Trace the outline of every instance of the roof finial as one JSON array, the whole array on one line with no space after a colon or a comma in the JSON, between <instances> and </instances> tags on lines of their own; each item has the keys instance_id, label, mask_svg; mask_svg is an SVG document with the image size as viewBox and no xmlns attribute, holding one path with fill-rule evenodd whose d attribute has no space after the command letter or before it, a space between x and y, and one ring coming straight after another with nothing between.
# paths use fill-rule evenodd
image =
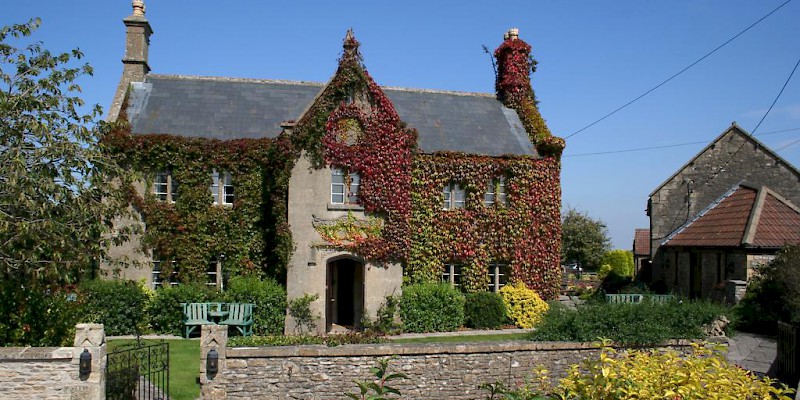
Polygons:
<instances>
[{"instance_id":1,"label":"roof finial","mask_svg":"<svg viewBox=\"0 0 800 400\"><path fill-rule=\"evenodd\" d=\"M343 44L344 52L343 59L359 61L360 55L358 51L359 43L355 36L351 27L347 32Z\"/></svg>"},{"instance_id":2,"label":"roof finial","mask_svg":"<svg viewBox=\"0 0 800 400\"><path fill-rule=\"evenodd\" d=\"M142 0L132 0L133 14L135 16L145 17L145 12L146 11L144 1Z\"/></svg>"}]
</instances>

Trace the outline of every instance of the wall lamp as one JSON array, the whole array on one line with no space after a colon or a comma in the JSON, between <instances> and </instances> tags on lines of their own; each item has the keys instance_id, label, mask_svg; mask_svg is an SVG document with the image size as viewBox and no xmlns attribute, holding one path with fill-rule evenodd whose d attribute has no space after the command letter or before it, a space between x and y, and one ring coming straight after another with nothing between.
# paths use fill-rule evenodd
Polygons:
<instances>
[{"instance_id":1,"label":"wall lamp","mask_svg":"<svg viewBox=\"0 0 800 400\"><path fill-rule=\"evenodd\" d=\"M210 374L216 374L219 369L219 354L215 349L211 349L207 354L206 372Z\"/></svg>"},{"instance_id":2,"label":"wall lamp","mask_svg":"<svg viewBox=\"0 0 800 400\"><path fill-rule=\"evenodd\" d=\"M92 356L90 352L85 348L81 354L80 353L79 360L79 373L84 376L90 374L91 372Z\"/></svg>"}]
</instances>

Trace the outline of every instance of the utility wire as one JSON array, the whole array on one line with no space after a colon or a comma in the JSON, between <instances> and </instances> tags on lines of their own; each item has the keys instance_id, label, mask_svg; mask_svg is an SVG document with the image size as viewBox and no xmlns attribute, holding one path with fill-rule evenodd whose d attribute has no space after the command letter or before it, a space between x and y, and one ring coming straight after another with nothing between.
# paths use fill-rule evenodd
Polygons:
<instances>
[{"instance_id":1,"label":"utility wire","mask_svg":"<svg viewBox=\"0 0 800 400\"><path fill-rule=\"evenodd\" d=\"M635 152L637 151L654 150L700 144L706 144L710 142L706 141L697 141L695 142L687 142L681 143L647 147L633 148L629 149L613 150L598 152L563 155L562 158L599 155ZM771 134L800 130L800 127L787 129L762 133L754 136L763 136ZM795 142L775 150L776 152L784 149L796 143Z\"/></svg>"},{"instance_id":2,"label":"utility wire","mask_svg":"<svg viewBox=\"0 0 800 400\"><path fill-rule=\"evenodd\" d=\"M753 130L751 134L755 133L772 109L784 91L790 80L800 64L800 57L798 60L782 87L778 94L755 128Z\"/></svg>"},{"instance_id":3,"label":"utility wire","mask_svg":"<svg viewBox=\"0 0 800 400\"><path fill-rule=\"evenodd\" d=\"M716 52L767 18L793 0L787 0L764 16L750 25L746 28L708 53L676 73L639 96L621 106L597 120L589 124L565 137L566 140L578 134L611 116L634 103L662 86L691 68Z\"/></svg>"},{"instance_id":4,"label":"utility wire","mask_svg":"<svg viewBox=\"0 0 800 400\"><path fill-rule=\"evenodd\" d=\"M798 143L800 143L800 139L798 139L785 145L775 150L777 152L785 149L794 145Z\"/></svg>"}]
</instances>

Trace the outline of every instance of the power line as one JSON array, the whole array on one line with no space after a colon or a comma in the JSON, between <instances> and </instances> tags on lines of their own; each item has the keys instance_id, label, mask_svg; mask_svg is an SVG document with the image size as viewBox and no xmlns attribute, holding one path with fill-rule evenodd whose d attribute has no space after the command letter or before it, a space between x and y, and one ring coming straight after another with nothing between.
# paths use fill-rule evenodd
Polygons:
<instances>
[{"instance_id":1,"label":"power line","mask_svg":"<svg viewBox=\"0 0 800 400\"><path fill-rule=\"evenodd\" d=\"M563 155L562 158L599 155L614 154L650 150L654 150L677 147L710 143L707 141L697 141L695 142L688 142L673 144L657 146L634 148L629 149L613 150L598 152L574 154L570 155ZM796 128L784 129L782 130L767 132L756 135L757 136L761 136L778 133L800 130L800 126ZM796 143L796 142L776 150L776 152L784 149Z\"/></svg>"},{"instance_id":2,"label":"power line","mask_svg":"<svg viewBox=\"0 0 800 400\"><path fill-rule=\"evenodd\" d=\"M800 139L798 139L785 145L775 150L777 152L785 149L794 145L798 143L800 143Z\"/></svg>"},{"instance_id":3,"label":"power line","mask_svg":"<svg viewBox=\"0 0 800 400\"><path fill-rule=\"evenodd\" d=\"M752 28L787 4L793 0L787 0L764 16L750 25L746 28L708 53L681 70L637 97L621 106L597 120L589 124L565 137L566 140L578 134L613 115L649 94L696 65L728 44Z\"/></svg>"},{"instance_id":4,"label":"power line","mask_svg":"<svg viewBox=\"0 0 800 400\"><path fill-rule=\"evenodd\" d=\"M766 112L765 113L755 128L753 129L752 134L754 134L760 126L761 124L770 112L784 91L790 80L800 64L800 57L791 72L784 83L781 89Z\"/></svg>"}]
</instances>

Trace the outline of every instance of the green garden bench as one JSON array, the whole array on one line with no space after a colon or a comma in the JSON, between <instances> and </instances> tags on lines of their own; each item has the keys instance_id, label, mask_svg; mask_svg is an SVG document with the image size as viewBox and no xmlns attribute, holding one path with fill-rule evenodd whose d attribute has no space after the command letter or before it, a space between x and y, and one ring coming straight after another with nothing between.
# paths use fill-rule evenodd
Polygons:
<instances>
[{"instance_id":1,"label":"green garden bench","mask_svg":"<svg viewBox=\"0 0 800 400\"><path fill-rule=\"evenodd\" d=\"M209 318L209 310L211 307L211 303L181 303L183 308L185 337L189 338L192 332L198 327L204 325L215 324Z\"/></svg>"},{"instance_id":2,"label":"green garden bench","mask_svg":"<svg viewBox=\"0 0 800 400\"><path fill-rule=\"evenodd\" d=\"M227 318L219 323L221 325L226 325L235 327L243 336L248 336L252 335L252 327L254 322L253 317L253 310L254 304L250 303L228 303L228 311Z\"/></svg>"},{"instance_id":3,"label":"green garden bench","mask_svg":"<svg viewBox=\"0 0 800 400\"><path fill-rule=\"evenodd\" d=\"M643 295L641 294L606 294L606 301L609 303L638 303L642 301Z\"/></svg>"}]
</instances>

